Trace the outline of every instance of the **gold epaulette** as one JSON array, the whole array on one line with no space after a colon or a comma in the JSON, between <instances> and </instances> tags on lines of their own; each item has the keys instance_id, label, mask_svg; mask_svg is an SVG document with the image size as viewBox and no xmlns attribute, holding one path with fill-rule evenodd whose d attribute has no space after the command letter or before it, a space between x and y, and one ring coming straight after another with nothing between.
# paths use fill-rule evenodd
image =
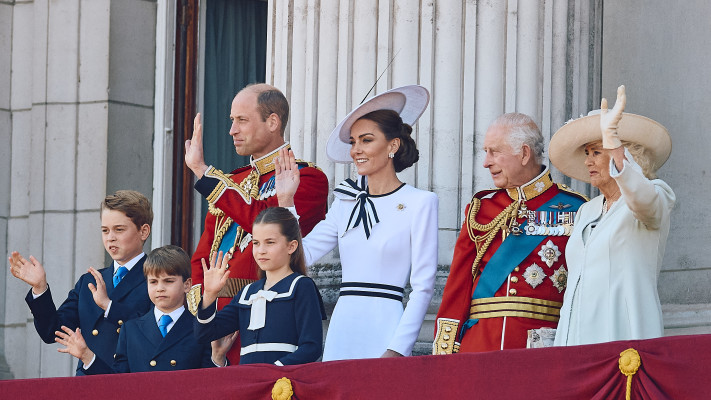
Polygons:
<instances>
[{"instance_id":1,"label":"gold epaulette","mask_svg":"<svg viewBox=\"0 0 711 400\"><path fill-rule=\"evenodd\" d=\"M201 299L201 284L197 284L192 286L186 296L187 307L190 313L197 316L198 309Z\"/></svg>"},{"instance_id":2,"label":"gold epaulette","mask_svg":"<svg viewBox=\"0 0 711 400\"><path fill-rule=\"evenodd\" d=\"M568 186L567 185L558 183L559 184L556 184L559 190L572 195L578 197L582 199L586 202L589 201L589 198L583 194L578 192L574 190Z\"/></svg>"},{"instance_id":3,"label":"gold epaulette","mask_svg":"<svg viewBox=\"0 0 711 400\"><path fill-rule=\"evenodd\" d=\"M433 344L433 355L453 354L459 351L460 344L455 341L459 325L459 321L454 319L444 318L437 318L437 328L435 338Z\"/></svg>"}]
</instances>

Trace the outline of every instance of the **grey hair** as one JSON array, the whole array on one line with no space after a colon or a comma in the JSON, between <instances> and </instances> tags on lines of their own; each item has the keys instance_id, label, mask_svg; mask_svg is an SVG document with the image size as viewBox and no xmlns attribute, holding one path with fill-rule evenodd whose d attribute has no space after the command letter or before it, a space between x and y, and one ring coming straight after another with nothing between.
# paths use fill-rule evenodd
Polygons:
<instances>
[{"instance_id":1,"label":"grey hair","mask_svg":"<svg viewBox=\"0 0 711 400\"><path fill-rule=\"evenodd\" d=\"M507 141L512 148L515 154L520 154L523 145L525 144L531 149L534 160L537 164L543 164L544 142L543 137L537 125L530 116L520 113L507 113L498 117L491 125L506 128L508 132Z\"/></svg>"}]
</instances>

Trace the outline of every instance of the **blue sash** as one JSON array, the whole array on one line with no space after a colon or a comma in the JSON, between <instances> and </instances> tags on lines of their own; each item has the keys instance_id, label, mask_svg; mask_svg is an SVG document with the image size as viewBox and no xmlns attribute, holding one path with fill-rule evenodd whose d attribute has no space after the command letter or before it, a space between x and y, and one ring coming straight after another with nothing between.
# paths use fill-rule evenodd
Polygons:
<instances>
[{"instance_id":1,"label":"blue sash","mask_svg":"<svg viewBox=\"0 0 711 400\"><path fill-rule=\"evenodd\" d=\"M472 296L472 300L492 297L505 281L510 273L543 241L549 236L540 235L509 235L502 243L488 262L482 273ZM586 201L564 192L560 192L555 196L537 209L540 210L562 202L570 203L573 207L569 211L576 211ZM460 336L460 340L469 328L477 323L479 319L469 319L463 325ZM520 228L524 233L527 222L524 222Z\"/></svg>"}]
</instances>

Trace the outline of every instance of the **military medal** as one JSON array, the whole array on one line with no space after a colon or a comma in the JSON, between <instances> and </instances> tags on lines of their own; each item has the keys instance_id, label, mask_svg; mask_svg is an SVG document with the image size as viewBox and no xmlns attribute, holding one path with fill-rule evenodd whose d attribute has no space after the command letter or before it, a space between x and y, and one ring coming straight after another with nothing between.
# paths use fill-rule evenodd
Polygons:
<instances>
[{"instance_id":1,"label":"military medal","mask_svg":"<svg viewBox=\"0 0 711 400\"><path fill-rule=\"evenodd\" d=\"M541 267L534 263L525 270L523 276L528 284L534 289L544 281L546 275Z\"/></svg>"},{"instance_id":2,"label":"military medal","mask_svg":"<svg viewBox=\"0 0 711 400\"><path fill-rule=\"evenodd\" d=\"M562 253L561 253L556 245L549 239L546 244L542 246L538 254L543 262L545 262L548 267L552 267L555 262L558 261L559 257Z\"/></svg>"},{"instance_id":3,"label":"military medal","mask_svg":"<svg viewBox=\"0 0 711 400\"><path fill-rule=\"evenodd\" d=\"M558 291L560 293L566 288L567 284L567 280L568 276L567 271L562 264L554 273L554 274L548 278L553 282L553 285Z\"/></svg>"}]
</instances>

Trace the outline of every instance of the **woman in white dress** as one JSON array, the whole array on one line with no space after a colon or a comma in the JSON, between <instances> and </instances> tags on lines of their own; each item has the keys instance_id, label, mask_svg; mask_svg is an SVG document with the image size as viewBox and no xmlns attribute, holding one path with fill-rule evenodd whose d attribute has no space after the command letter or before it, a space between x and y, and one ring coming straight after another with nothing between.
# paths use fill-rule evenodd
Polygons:
<instances>
[{"instance_id":1,"label":"woman in white dress","mask_svg":"<svg viewBox=\"0 0 711 400\"><path fill-rule=\"evenodd\" d=\"M652 120L638 115L622 113L626 102L624 86L619 86L615 107L608 111L606 99L602 100L600 115L588 116L568 123L553 136L550 143L550 161L567 176L590 183L601 191L601 195L581 206L577 213L573 231L566 248L566 258L569 270L568 281L554 345L574 345L659 337L663 335L662 311L657 290L657 282L663 258L670 225L670 213L676 199L671 188L662 180L654 179L654 173L669 157L671 150L671 140L665 128Z\"/></svg>"},{"instance_id":2,"label":"woman in white dress","mask_svg":"<svg viewBox=\"0 0 711 400\"><path fill-rule=\"evenodd\" d=\"M324 349L323 361L333 360L401 356L410 355L432 296L437 265L438 198L434 193L417 189L400 181L396 173L414 164L419 158L415 143L411 136L412 126L428 105L429 94L424 87L414 85L394 89L374 97L353 110L332 132L327 148L328 157L335 162L354 162L360 177L355 181L348 179L335 187L335 198L326 216L303 241L307 264L311 265L338 245L342 268L340 295L331 318ZM277 194L281 206L293 206L293 195L298 185L298 169L291 152L281 154L277 168ZM407 305L403 307L403 293L408 280L412 288Z\"/></svg>"}]
</instances>

